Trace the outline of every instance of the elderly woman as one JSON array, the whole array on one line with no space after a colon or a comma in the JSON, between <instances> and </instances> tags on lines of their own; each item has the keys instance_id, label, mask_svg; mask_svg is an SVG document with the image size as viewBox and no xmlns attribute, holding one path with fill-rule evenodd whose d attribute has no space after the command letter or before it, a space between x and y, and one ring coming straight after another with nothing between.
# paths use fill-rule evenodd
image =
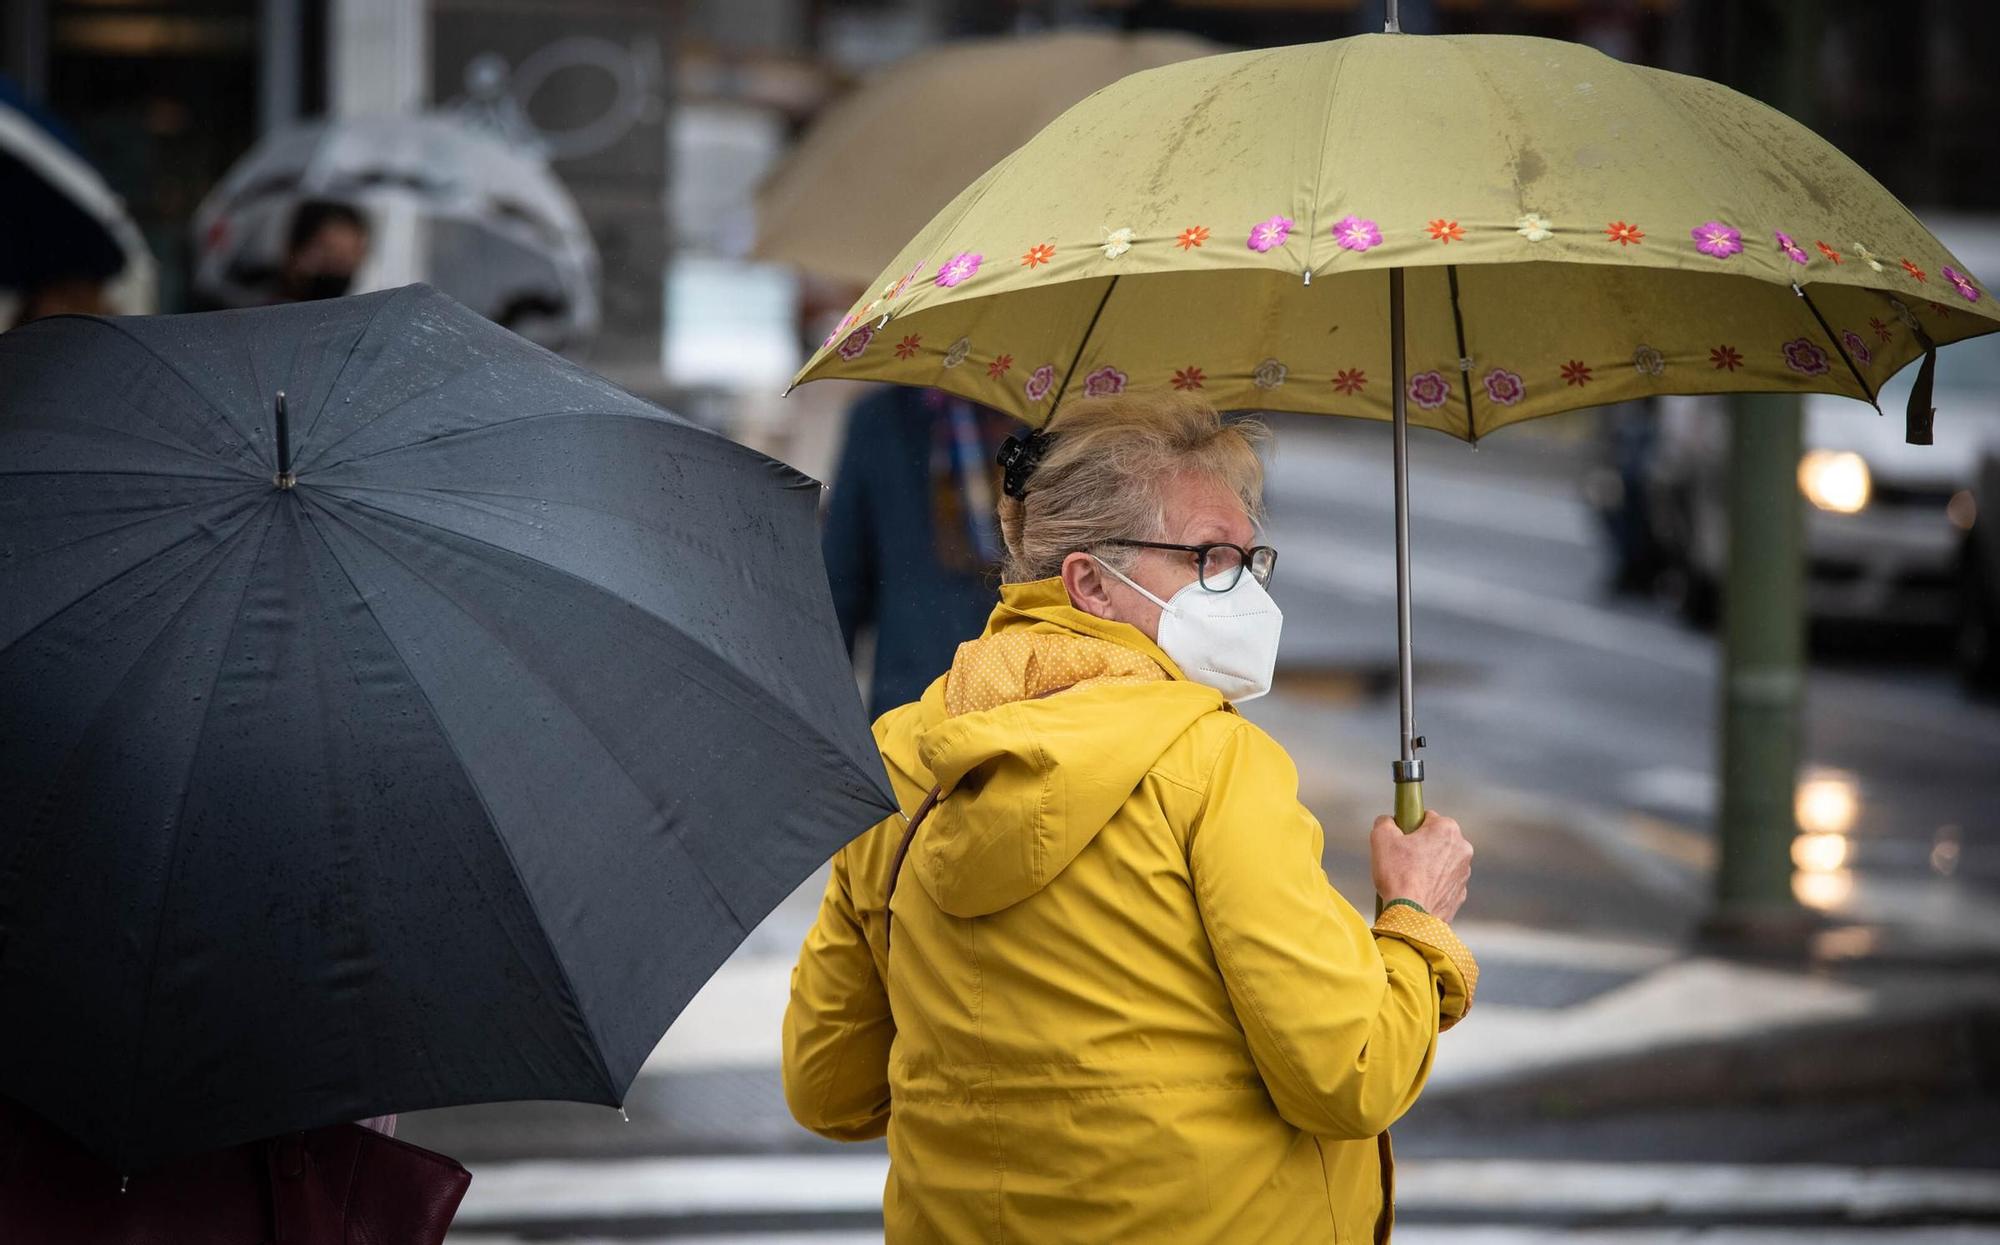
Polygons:
<instances>
[{"instance_id":1,"label":"elderly woman","mask_svg":"<svg viewBox=\"0 0 2000 1245\"><path fill-rule=\"evenodd\" d=\"M1255 544L1262 478L1250 433L1192 398L1151 394L1075 403L1011 467L1000 512L1009 578L986 628L916 702L882 716L875 732L906 814L875 827L836 856L818 920L801 951L784 1028L784 1079L791 1111L807 1128L839 1140L889 1136L888 1241L1363 1242L1386 1240L1392 1216L1389 1126L1418 1098L1440 1033L1467 1012L1478 969L1447 923L1465 898L1472 852L1453 821L1434 815L1408 837L1380 817L1372 830L1374 882L1387 903L1372 927L1324 876L1321 827L1296 798L1297 773L1283 749L1231 706L1269 689L1281 616L1265 590L1277 556Z\"/></svg>"}]
</instances>

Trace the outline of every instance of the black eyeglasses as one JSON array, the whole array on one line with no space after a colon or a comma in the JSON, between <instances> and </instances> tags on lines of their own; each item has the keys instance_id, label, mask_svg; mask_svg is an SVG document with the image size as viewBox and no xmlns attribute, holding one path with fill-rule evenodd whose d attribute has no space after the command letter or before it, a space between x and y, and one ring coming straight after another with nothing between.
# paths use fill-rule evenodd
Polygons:
<instances>
[{"instance_id":1,"label":"black eyeglasses","mask_svg":"<svg viewBox=\"0 0 2000 1245\"><path fill-rule=\"evenodd\" d=\"M1204 589L1213 592L1228 592L1238 584L1246 565L1258 585L1268 587L1275 570L1277 551L1269 546L1243 547L1228 543L1183 544L1119 539L1098 542L1107 545L1187 552L1195 556L1199 581Z\"/></svg>"}]
</instances>

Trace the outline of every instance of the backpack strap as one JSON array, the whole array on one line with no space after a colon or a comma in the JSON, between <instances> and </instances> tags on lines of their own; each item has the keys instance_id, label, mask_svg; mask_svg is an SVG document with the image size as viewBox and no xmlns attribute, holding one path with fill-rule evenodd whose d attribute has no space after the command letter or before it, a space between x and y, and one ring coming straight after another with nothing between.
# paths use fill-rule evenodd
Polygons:
<instances>
[{"instance_id":1,"label":"backpack strap","mask_svg":"<svg viewBox=\"0 0 2000 1245\"><path fill-rule=\"evenodd\" d=\"M891 940L892 911L891 904L904 862L918 829L940 800L941 786L933 786L910 820L893 858L884 905L885 927L885 952Z\"/></svg>"}]
</instances>

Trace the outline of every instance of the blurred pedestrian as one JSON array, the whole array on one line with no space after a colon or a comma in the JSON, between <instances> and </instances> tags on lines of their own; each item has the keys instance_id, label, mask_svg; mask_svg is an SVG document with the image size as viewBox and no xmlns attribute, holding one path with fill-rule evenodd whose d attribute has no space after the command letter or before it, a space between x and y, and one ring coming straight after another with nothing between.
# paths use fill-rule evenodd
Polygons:
<instances>
[{"instance_id":1,"label":"blurred pedestrian","mask_svg":"<svg viewBox=\"0 0 2000 1245\"><path fill-rule=\"evenodd\" d=\"M888 1136L887 1240L1271 1242L1383 1241L1393 1216L1388 1128L1420 1094L1441 1032L1468 1012L1478 968L1448 923L1466 897L1472 851L1454 822L1433 812L1407 837L1385 816L1372 827L1374 883L1388 902L1371 927L1321 870L1322 828L1297 799L1297 772L1284 750L1231 706L1269 689L1282 618L1266 591L1277 555L1254 544L1262 481L1251 427L1227 424L1191 395L1125 395L1069 405L1048 432L1010 442L1000 519L1007 551L1006 582L985 629L915 703L884 716L875 732L907 815L881 823L836 856L818 920L801 952L783 1032L787 1101L800 1123L835 1140Z\"/></svg>"},{"instance_id":2,"label":"blurred pedestrian","mask_svg":"<svg viewBox=\"0 0 2000 1245\"><path fill-rule=\"evenodd\" d=\"M105 315L113 312L106 294L106 282L102 279L84 273L44 279L23 291L11 321L5 327L12 328L45 317L64 314Z\"/></svg>"},{"instance_id":3,"label":"blurred pedestrian","mask_svg":"<svg viewBox=\"0 0 2000 1245\"><path fill-rule=\"evenodd\" d=\"M861 400L851 412L832 488L822 546L840 625L851 655L863 633L873 632L873 666L868 702L874 715L916 699L962 642L977 636L991 607L1003 548L995 516L995 453L1015 421L943 391L890 387Z\"/></svg>"},{"instance_id":4,"label":"blurred pedestrian","mask_svg":"<svg viewBox=\"0 0 2000 1245\"><path fill-rule=\"evenodd\" d=\"M286 252L279 275L276 302L308 301L343 296L351 289L356 274L368 257L371 229L361 210L347 203L313 198L299 203L288 226Z\"/></svg>"}]
</instances>

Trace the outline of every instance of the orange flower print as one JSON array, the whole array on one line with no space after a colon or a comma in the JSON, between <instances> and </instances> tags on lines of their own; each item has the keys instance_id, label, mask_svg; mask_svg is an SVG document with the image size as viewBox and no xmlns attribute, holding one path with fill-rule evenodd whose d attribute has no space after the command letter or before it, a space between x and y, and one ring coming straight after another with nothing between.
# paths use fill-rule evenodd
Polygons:
<instances>
[{"instance_id":1,"label":"orange flower print","mask_svg":"<svg viewBox=\"0 0 2000 1245\"><path fill-rule=\"evenodd\" d=\"M1032 269L1051 261L1055 253L1055 247L1050 244L1035 244L1025 253L1021 260L1021 265Z\"/></svg>"},{"instance_id":2,"label":"orange flower print","mask_svg":"<svg viewBox=\"0 0 2000 1245\"><path fill-rule=\"evenodd\" d=\"M1906 258L1900 261L1903 268L1912 278L1921 283L1927 283L1928 277L1926 272Z\"/></svg>"},{"instance_id":3,"label":"orange flower print","mask_svg":"<svg viewBox=\"0 0 2000 1245\"><path fill-rule=\"evenodd\" d=\"M1581 387L1591 382L1593 369L1581 360L1571 360L1562 365L1561 374L1567 385Z\"/></svg>"},{"instance_id":4,"label":"orange flower print","mask_svg":"<svg viewBox=\"0 0 2000 1245\"><path fill-rule=\"evenodd\" d=\"M1831 246L1823 241L1818 241L1814 244L1819 251L1827 260L1836 265L1843 264L1843 259L1841 253Z\"/></svg>"},{"instance_id":5,"label":"orange flower print","mask_svg":"<svg viewBox=\"0 0 2000 1245\"><path fill-rule=\"evenodd\" d=\"M1892 336L1892 332L1885 322L1878 318L1871 317L1869 324L1879 341L1888 342Z\"/></svg>"},{"instance_id":6,"label":"orange flower print","mask_svg":"<svg viewBox=\"0 0 2000 1245\"><path fill-rule=\"evenodd\" d=\"M1332 380L1334 388L1344 394L1352 395L1360 392L1368 382L1364 370L1358 369L1346 369L1337 372Z\"/></svg>"},{"instance_id":7,"label":"orange flower print","mask_svg":"<svg viewBox=\"0 0 2000 1245\"><path fill-rule=\"evenodd\" d=\"M1605 231L1609 239L1618 243L1622 246L1640 243L1645 236L1644 232L1636 226L1620 220L1610 223Z\"/></svg>"},{"instance_id":8,"label":"orange flower print","mask_svg":"<svg viewBox=\"0 0 2000 1245\"><path fill-rule=\"evenodd\" d=\"M1184 229L1177 238L1175 244L1181 249L1185 251L1202 246L1210 236L1210 230L1205 226L1198 225Z\"/></svg>"},{"instance_id":9,"label":"orange flower print","mask_svg":"<svg viewBox=\"0 0 2000 1245\"><path fill-rule=\"evenodd\" d=\"M1448 244L1453 241L1463 239L1464 231L1457 221L1439 218L1428 221L1427 228L1430 236L1442 244Z\"/></svg>"},{"instance_id":10,"label":"orange flower print","mask_svg":"<svg viewBox=\"0 0 2000 1245\"><path fill-rule=\"evenodd\" d=\"M1730 345L1719 345L1711 350L1709 357L1714 368L1718 370L1735 371L1743 361L1740 352Z\"/></svg>"},{"instance_id":11,"label":"orange flower print","mask_svg":"<svg viewBox=\"0 0 2000 1245\"><path fill-rule=\"evenodd\" d=\"M895 354L900 359L908 359L914 356L920 350L921 334L911 334L900 340L895 348Z\"/></svg>"},{"instance_id":12,"label":"orange flower print","mask_svg":"<svg viewBox=\"0 0 2000 1245\"><path fill-rule=\"evenodd\" d=\"M1011 367L1013 363L1012 355L1002 354L989 362L987 369L989 377L997 379L1003 376Z\"/></svg>"},{"instance_id":13,"label":"orange flower print","mask_svg":"<svg viewBox=\"0 0 2000 1245\"><path fill-rule=\"evenodd\" d=\"M1175 372L1172 379L1172 387L1177 390L1198 390L1203 388L1203 383L1206 378L1202 368L1191 365L1186 368Z\"/></svg>"}]
</instances>

